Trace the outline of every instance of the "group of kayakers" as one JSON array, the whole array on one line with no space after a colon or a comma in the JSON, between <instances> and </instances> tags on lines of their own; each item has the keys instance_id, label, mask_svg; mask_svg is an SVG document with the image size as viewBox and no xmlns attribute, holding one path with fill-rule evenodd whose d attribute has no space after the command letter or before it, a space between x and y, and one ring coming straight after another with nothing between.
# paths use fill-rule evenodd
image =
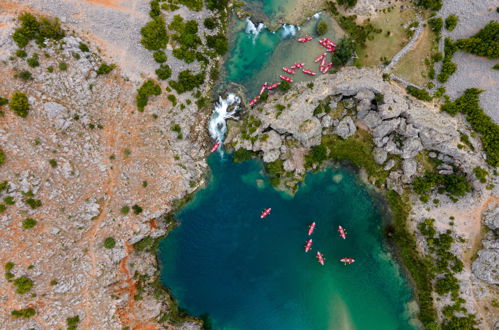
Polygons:
<instances>
[{"instance_id":1,"label":"group of kayakers","mask_svg":"<svg viewBox=\"0 0 499 330\"><path fill-rule=\"evenodd\" d=\"M337 45L328 38L319 39L319 43L327 50L314 60L315 64L320 62L319 70L325 75L332 67L332 62L326 64L326 57L328 53L333 53ZM316 72L308 69L304 68L305 64L304 62L300 62L294 64L289 67L283 67L282 70L288 74L292 75L296 74L296 69L302 68L302 72L309 75L316 76ZM249 103L250 106L254 106L259 101L261 96L265 91L269 91L279 86L281 82L274 83L269 85L266 81L260 88L259 95L252 99ZM305 43L313 40L313 37L309 36L298 38L298 42ZM278 77L282 80L290 83L294 80L288 76L283 74Z\"/></svg>"},{"instance_id":2,"label":"group of kayakers","mask_svg":"<svg viewBox=\"0 0 499 330\"><path fill-rule=\"evenodd\" d=\"M325 259L323 254L319 251L317 251L316 257L319 263L324 266L325 262ZM311 238L306 241L305 247L305 252L309 252L312 248L313 241ZM308 236L312 235L316 227L316 222L312 222L309 226L308 232ZM339 226L338 229L339 234L342 239L346 239L346 232L342 226ZM266 218L270 213L271 212L271 208L266 208L268 209L263 210L260 217L262 219ZM343 258L339 260L346 265L354 262L356 261L352 258Z\"/></svg>"}]
</instances>

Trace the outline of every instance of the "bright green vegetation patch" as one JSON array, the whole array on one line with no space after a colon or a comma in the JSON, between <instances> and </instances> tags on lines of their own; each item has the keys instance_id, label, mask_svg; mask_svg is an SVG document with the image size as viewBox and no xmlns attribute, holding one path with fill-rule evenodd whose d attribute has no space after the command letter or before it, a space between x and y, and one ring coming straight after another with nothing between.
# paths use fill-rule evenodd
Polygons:
<instances>
[{"instance_id":1,"label":"bright green vegetation patch","mask_svg":"<svg viewBox=\"0 0 499 330\"><path fill-rule=\"evenodd\" d=\"M120 209L120 213L124 215L127 215L129 213L130 209L130 207L128 206L124 206Z\"/></svg>"},{"instance_id":2,"label":"bright green vegetation patch","mask_svg":"<svg viewBox=\"0 0 499 330\"><path fill-rule=\"evenodd\" d=\"M11 311L11 315L16 318L29 318L35 315L36 315L36 313L35 309L31 308L23 308L25 309L15 310Z\"/></svg>"},{"instance_id":3,"label":"bright green vegetation patch","mask_svg":"<svg viewBox=\"0 0 499 330\"><path fill-rule=\"evenodd\" d=\"M412 280L417 290L415 290L418 302L420 308L418 318L427 329L437 329L437 314L434 305L432 295L432 287L431 283L433 278L431 271L429 262L421 257L418 253L415 236L407 227L407 219L411 210L411 206L407 195L402 196L391 190L386 193L386 198L390 207L392 218L392 224L388 226L386 233L389 238L393 240L398 249L398 253Z\"/></svg>"},{"instance_id":4,"label":"bright green vegetation patch","mask_svg":"<svg viewBox=\"0 0 499 330\"><path fill-rule=\"evenodd\" d=\"M40 65L39 61L39 57L36 53L32 55L32 57L27 59L27 63L30 67L35 68L33 67L38 67Z\"/></svg>"},{"instance_id":5,"label":"bright green vegetation patch","mask_svg":"<svg viewBox=\"0 0 499 330\"><path fill-rule=\"evenodd\" d=\"M16 29L12 37L13 39L20 48L24 48L31 40L35 40L39 45L43 45L46 39L50 39L61 40L65 35L61 27L58 19L53 20L43 17L38 20L36 17L28 13L24 13L19 16L19 21L21 22L21 26Z\"/></svg>"},{"instance_id":6,"label":"bright green vegetation patch","mask_svg":"<svg viewBox=\"0 0 499 330\"><path fill-rule=\"evenodd\" d=\"M219 34L212 36L208 35L207 37L206 35L207 46L210 48L214 49L218 55L223 55L227 52L228 48L228 41L224 34L220 33Z\"/></svg>"},{"instance_id":7,"label":"bright green vegetation patch","mask_svg":"<svg viewBox=\"0 0 499 330\"><path fill-rule=\"evenodd\" d=\"M36 226L37 222L35 219L31 218L25 218L27 219L23 220L22 225L24 229L30 229Z\"/></svg>"},{"instance_id":8,"label":"bright green vegetation patch","mask_svg":"<svg viewBox=\"0 0 499 330\"><path fill-rule=\"evenodd\" d=\"M459 21L459 19L457 15L451 14L453 15L449 15L445 20L445 28L450 31L454 30L457 25Z\"/></svg>"},{"instance_id":9,"label":"bright green vegetation patch","mask_svg":"<svg viewBox=\"0 0 499 330\"><path fill-rule=\"evenodd\" d=\"M441 108L442 110L447 112L453 116L459 113L463 113L468 121L476 132L481 134L481 139L484 150L487 156L487 163L493 167L499 166L499 126L490 119L480 107L479 100L479 96L482 91L474 88L465 90L464 94L453 102L446 102Z\"/></svg>"},{"instance_id":10,"label":"bright green vegetation patch","mask_svg":"<svg viewBox=\"0 0 499 330\"><path fill-rule=\"evenodd\" d=\"M328 29L328 26L326 22L325 21L321 21L317 24L316 31L317 35L322 36L327 33Z\"/></svg>"},{"instance_id":11,"label":"bright green vegetation patch","mask_svg":"<svg viewBox=\"0 0 499 330\"><path fill-rule=\"evenodd\" d=\"M158 79L163 80L165 80L171 77L172 71L169 65L163 64L162 65L161 63L160 68L156 69L155 72L157 75Z\"/></svg>"},{"instance_id":12,"label":"bright green vegetation patch","mask_svg":"<svg viewBox=\"0 0 499 330\"><path fill-rule=\"evenodd\" d=\"M30 106L29 104L27 95L21 92L17 91L11 96L11 98L9 103L9 107L13 110L15 114L23 118L27 117L29 110Z\"/></svg>"},{"instance_id":13,"label":"bright green vegetation patch","mask_svg":"<svg viewBox=\"0 0 499 330\"><path fill-rule=\"evenodd\" d=\"M461 50L470 53L480 56L484 56L493 59L499 58L499 22L495 21L491 21L482 29L478 33L471 37L466 39L461 39L456 42L456 46Z\"/></svg>"},{"instance_id":14,"label":"bright green vegetation patch","mask_svg":"<svg viewBox=\"0 0 499 330\"><path fill-rule=\"evenodd\" d=\"M79 315L75 315L75 316L67 318L66 320L67 326L67 330L76 330L78 325L80 321Z\"/></svg>"},{"instance_id":15,"label":"bright green vegetation patch","mask_svg":"<svg viewBox=\"0 0 499 330\"><path fill-rule=\"evenodd\" d=\"M179 124L175 124L173 125L172 125L170 129L174 132L178 133L177 134L177 139L182 139L183 137L180 125Z\"/></svg>"},{"instance_id":16,"label":"bright green vegetation patch","mask_svg":"<svg viewBox=\"0 0 499 330\"><path fill-rule=\"evenodd\" d=\"M162 50L158 50L153 53L153 57L156 62L159 63L163 63L167 61L167 55Z\"/></svg>"},{"instance_id":17,"label":"bright green vegetation patch","mask_svg":"<svg viewBox=\"0 0 499 330\"><path fill-rule=\"evenodd\" d=\"M104 241L104 247L108 249L111 249L115 247L116 243L115 239L112 237L107 237Z\"/></svg>"},{"instance_id":18,"label":"bright green vegetation patch","mask_svg":"<svg viewBox=\"0 0 499 330\"><path fill-rule=\"evenodd\" d=\"M419 89L415 87L411 86L407 86L407 92L418 99L426 101L430 101L432 100L432 96L430 95L426 89Z\"/></svg>"},{"instance_id":19,"label":"bright green vegetation patch","mask_svg":"<svg viewBox=\"0 0 499 330\"><path fill-rule=\"evenodd\" d=\"M32 73L26 70L23 70L18 73L17 73L13 76L16 78L22 79L20 80L26 81L33 80Z\"/></svg>"},{"instance_id":20,"label":"bright green vegetation patch","mask_svg":"<svg viewBox=\"0 0 499 330\"><path fill-rule=\"evenodd\" d=\"M475 167L473 171L477 179L482 183L486 183L487 181L487 177L489 174L488 172L480 167Z\"/></svg>"},{"instance_id":21,"label":"bright green vegetation patch","mask_svg":"<svg viewBox=\"0 0 499 330\"><path fill-rule=\"evenodd\" d=\"M184 19L179 15L175 15L173 20L169 27L170 31L175 31L176 33L172 35L172 39L181 47L174 49L173 54L176 58L183 60L187 63L191 63L195 60L197 55L195 51L199 45L203 44L198 34L198 23L194 20L190 20L184 23Z\"/></svg>"},{"instance_id":22,"label":"bright green vegetation patch","mask_svg":"<svg viewBox=\"0 0 499 330\"><path fill-rule=\"evenodd\" d=\"M0 166L4 164L6 160L6 157L4 152L0 147Z\"/></svg>"},{"instance_id":23,"label":"bright green vegetation patch","mask_svg":"<svg viewBox=\"0 0 499 330\"><path fill-rule=\"evenodd\" d=\"M427 202L429 198L428 194L436 188L439 194L447 193L449 197L455 199L458 197L462 197L471 191L471 186L466 177L463 173L443 174L439 174L436 172L426 172L423 176L419 176L414 179L412 183L413 189L416 193L420 195L423 202Z\"/></svg>"},{"instance_id":24,"label":"bright green vegetation patch","mask_svg":"<svg viewBox=\"0 0 499 330\"><path fill-rule=\"evenodd\" d=\"M428 20L428 24L430 25L432 31L438 35L440 35L444 22L442 18L440 17L433 17Z\"/></svg>"},{"instance_id":25,"label":"bright green vegetation patch","mask_svg":"<svg viewBox=\"0 0 499 330\"><path fill-rule=\"evenodd\" d=\"M107 65L109 64L104 63L100 65L97 71L98 76L99 75L102 75L110 73L116 66L115 64Z\"/></svg>"},{"instance_id":26,"label":"bright green vegetation patch","mask_svg":"<svg viewBox=\"0 0 499 330\"><path fill-rule=\"evenodd\" d=\"M21 294L27 293L28 292L32 289L34 285L32 280L27 277L23 275L17 278L13 281L13 284L16 288L16 293Z\"/></svg>"},{"instance_id":27,"label":"bright green vegetation patch","mask_svg":"<svg viewBox=\"0 0 499 330\"><path fill-rule=\"evenodd\" d=\"M191 91L195 88L199 87L203 83L205 78L204 76L204 72L197 74L192 74L188 69L179 73L178 80L176 81L170 80L169 84L177 93L181 94L187 91Z\"/></svg>"},{"instance_id":28,"label":"bright green vegetation patch","mask_svg":"<svg viewBox=\"0 0 499 330\"><path fill-rule=\"evenodd\" d=\"M443 60L442 67L440 74L437 76L437 80L442 83L446 83L448 79L457 69L457 65L452 61L452 57L457 49L456 43L455 45L450 38L446 38L444 45L444 51L445 55Z\"/></svg>"},{"instance_id":29,"label":"bright green vegetation patch","mask_svg":"<svg viewBox=\"0 0 499 330\"><path fill-rule=\"evenodd\" d=\"M144 238L133 245L135 251L142 252L149 252L154 249L156 249L155 244L156 243L153 237L149 236L144 237Z\"/></svg>"},{"instance_id":30,"label":"bright green vegetation patch","mask_svg":"<svg viewBox=\"0 0 499 330\"><path fill-rule=\"evenodd\" d=\"M352 39L348 38L344 38L340 40L340 41L337 45L336 49L335 50L335 56L332 57L332 62L334 67L346 65L350 59L355 51L355 45Z\"/></svg>"},{"instance_id":31,"label":"bright green vegetation patch","mask_svg":"<svg viewBox=\"0 0 499 330\"><path fill-rule=\"evenodd\" d=\"M417 5L430 10L437 11L441 9L442 5L442 0L418 0L417 3Z\"/></svg>"},{"instance_id":32,"label":"bright green vegetation patch","mask_svg":"<svg viewBox=\"0 0 499 330\"><path fill-rule=\"evenodd\" d=\"M149 97L155 95L157 95L156 96L161 94L161 87L156 83L152 80L150 79L146 81L145 81L142 86L138 89L136 99L137 106L139 112L143 112L145 107L148 103Z\"/></svg>"},{"instance_id":33,"label":"bright green vegetation patch","mask_svg":"<svg viewBox=\"0 0 499 330\"><path fill-rule=\"evenodd\" d=\"M493 67L494 70L499 70L499 62L497 65L496 63Z\"/></svg>"},{"instance_id":34,"label":"bright green vegetation patch","mask_svg":"<svg viewBox=\"0 0 499 330\"><path fill-rule=\"evenodd\" d=\"M42 203L41 200L38 200L33 198L29 198L24 200L24 203L31 207L33 209L37 209L35 208L41 207Z\"/></svg>"},{"instance_id":35,"label":"bright green vegetation patch","mask_svg":"<svg viewBox=\"0 0 499 330\"><path fill-rule=\"evenodd\" d=\"M233 158L234 162L243 162L251 159L252 158L256 156L256 152L255 154L253 151L241 148L236 150L233 153Z\"/></svg>"},{"instance_id":36,"label":"bright green vegetation patch","mask_svg":"<svg viewBox=\"0 0 499 330\"><path fill-rule=\"evenodd\" d=\"M141 30L141 36L142 34L141 42L144 47L149 50L159 50L165 48L168 41L169 40L166 29L166 23L162 17L158 16L153 19L146 24Z\"/></svg>"}]
</instances>

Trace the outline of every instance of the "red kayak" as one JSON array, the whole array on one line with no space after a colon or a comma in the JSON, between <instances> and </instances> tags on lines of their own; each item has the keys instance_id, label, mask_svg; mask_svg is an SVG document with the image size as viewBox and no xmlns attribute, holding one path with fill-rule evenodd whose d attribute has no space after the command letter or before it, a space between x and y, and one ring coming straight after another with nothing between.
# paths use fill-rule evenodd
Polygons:
<instances>
[{"instance_id":1,"label":"red kayak","mask_svg":"<svg viewBox=\"0 0 499 330\"><path fill-rule=\"evenodd\" d=\"M312 235L313 232L315 228L316 224L315 222L314 222L310 224L309 227L308 234L309 236Z\"/></svg>"},{"instance_id":2,"label":"red kayak","mask_svg":"<svg viewBox=\"0 0 499 330\"><path fill-rule=\"evenodd\" d=\"M325 74L331 69L332 65L332 63L329 63L329 64L323 67L321 67L321 71L324 75Z\"/></svg>"},{"instance_id":3,"label":"red kayak","mask_svg":"<svg viewBox=\"0 0 499 330\"><path fill-rule=\"evenodd\" d=\"M346 232L342 226L340 226L339 225L338 230L340 234L341 238L346 239Z\"/></svg>"},{"instance_id":4,"label":"red kayak","mask_svg":"<svg viewBox=\"0 0 499 330\"><path fill-rule=\"evenodd\" d=\"M336 50L334 48L327 48L326 52L332 53Z\"/></svg>"},{"instance_id":5,"label":"red kayak","mask_svg":"<svg viewBox=\"0 0 499 330\"><path fill-rule=\"evenodd\" d=\"M219 147L221 143L218 141L213 145L212 149L211 147L211 152L215 152Z\"/></svg>"},{"instance_id":6,"label":"red kayak","mask_svg":"<svg viewBox=\"0 0 499 330\"><path fill-rule=\"evenodd\" d=\"M317 258L319 263L324 266L325 258L324 258L322 253L318 252L317 253Z\"/></svg>"},{"instance_id":7,"label":"red kayak","mask_svg":"<svg viewBox=\"0 0 499 330\"><path fill-rule=\"evenodd\" d=\"M269 215L271 211L271 208L268 208L264 210L261 214L261 219L262 219Z\"/></svg>"},{"instance_id":8,"label":"red kayak","mask_svg":"<svg viewBox=\"0 0 499 330\"><path fill-rule=\"evenodd\" d=\"M343 262L346 266L346 264L350 264L355 262L356 261L352 258L344 258L339 261Z\"/></svg>"},{"instance_id":9,"label":"red kayak","mask_svg":"<svg viewBox=\"0 0 499 330\"><path fill-rule=\"evenodd\" d=\"M324 57L321 62L320 66L322 67L326 67L326 58Z\"/></svg>"},{"instance_id":10,"label":"red kayak","mask_svg":"<svg viewBox=\"0 0 499 330\"><path fill-rule=\"evenodd\" d=\"M283 67L282 70L289 74L295 74L295 71L289 68L285 67Z\"/></svg>"},{"instance_id":11,"label":"red kayak","mask_svg":"<svg viewBox=\"0 0 499 330\"><path fill-rule=\"evenodd\" d=\"M268 86L267 89L270 90L277 88L280 84L279 81L278 83L274 83Z\"/></svg>"},{"instance_id":12,"label":"red kayak","mask_svg":"<svg viewBox=\"0 0 499 330\"><path fill-rule=\"evenodd\" d=\"M268 84L266 81L262 86L259 92L259 95L262 95L265 91L267 88Z\"/></svg>"},{"instance_id":13,"label":"red kayak","mask_svg":"<svg viewBox=\"0 0 499 330\"><path fill-rule=\"evenodd\" d=\"M298 41L298 42L302 42L302 43L311 41L314 38L310 36L306 36L306 37L299 38Z\"/></svg>"},{"instance_id":14,"label":"red kayak","mask_svg":"<svg viewBox=\"0 0 499 330\"><path fill-rule=\"evenodd\" d=\"M260 96L257 96L249 102L250 107L251 106L254 106L258 101L260 98Z\"/></svg>"},{"instance_id":15,"label":"red kayak","mask_svg":"<svg viewBox=\"0 0 499 330\"><path fill-rule=\"evenodd\" d=\"M302 69L303 73L314 76L316 75L316 72L306 69Z\"/></svg>"},{"instance_id":16,"label":"red kayak","mask_svg":"<svg viewBox=\"0 0 499 330\"><path fill-rule=\"evenodd\" d=\"M306 64L303 62L299 62L301 63L296 63L289 68L293 69L297 69L302 67Z\"/></svg>"},{"instance_id":17,"label":"red kayak","mask_svg":"<svg viewBox=\"0 0 499 330\"><path fill-rule=\"evenodd\" d=\"M320 62L321 61L326 57L327 53L324 53L320 55L313 61L316 63Z\"/></svg>"},{"instance_id":18,"label":"red kayak","mask_svg":"<svg viewBox=\"0 0 499 330\"><path fill-rule=\"evenodd\" d=\"M307 252L311 250L312 243L312 239L309 239L306 243L305 248L305 252Z\"/></svg>"},{"instance_id":19,"label":"red kayak","mask_svg":"<svg viewBox=\"0 0 499 330\"><path fill-rule=\"evenodd\" d=\"M289 77L284 75L280 75L280 78L285 81L289 82L293 82L293 79Z\"/></svg>"}]
</instances>

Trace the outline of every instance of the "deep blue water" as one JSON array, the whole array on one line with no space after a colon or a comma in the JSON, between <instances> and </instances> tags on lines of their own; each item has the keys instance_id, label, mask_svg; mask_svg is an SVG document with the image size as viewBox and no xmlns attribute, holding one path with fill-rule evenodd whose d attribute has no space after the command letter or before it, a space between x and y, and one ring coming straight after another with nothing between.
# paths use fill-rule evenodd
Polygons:
<instances>
[{"instance_id":1,"label":"deep blue water","mask_svg":"<svg viewBox=\"0 0 499 330\"><path fill-rule=\"evenodd\" d=\"M194 315L208 313L216 329L384 329L411 329L406 304L411 298L411 291L383 244L381 229L382 218L378 207L364 185L359 182L354 174L344 169L336 169L309 175L294 197L289 196L273 189L261 172L263 167L256 161L233 163L227 154L223 161L218 153L210 156L211 180L206 188L197 192L193 200L176 215L180 223L161 243L159 253L162 283L171 290L180 305ZM313 221L317 223L312 251L305 253L303 247L307 238L308 225ZM316 251L321 251L326 257L325 267L318 264L315 257ZM342 240L337 233L338 224L344 226L348 232L346 240ZM356 263L344 267L339 260L345 257L356 258ZM272 212L265 220L260 220L261 210L272 206Z\"/></svg>"}]
</instances>

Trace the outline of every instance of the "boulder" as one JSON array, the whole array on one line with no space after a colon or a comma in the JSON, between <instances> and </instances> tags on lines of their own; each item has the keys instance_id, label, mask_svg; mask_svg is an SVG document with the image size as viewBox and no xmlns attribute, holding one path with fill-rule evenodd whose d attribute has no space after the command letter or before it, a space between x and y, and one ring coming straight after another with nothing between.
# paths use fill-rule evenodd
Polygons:
<instances>
[{"instance_id":1,"label":"boulder","mask_svg":"<svg viewBox=\"0 0 499 330\"><path fill-rule=\"evenodd\" d=\"M289 172L293 172L295 170L295 166L294 162L288 159L284 161L283 166L285 171Z\"/></svg>"},{"instance_id":2,"label":"boulder","mask_svg":"<svg viewBox=\"0 0 499 330\"><path fill-rule=\"evenodd\" d=\"M402 166L404 177L406 177L406 179L410 179L411 178L416 174L417 170L417 164L416 160L412 159L404 159Z\"/></svg>"},{"instance_id":3,"label":"boulder","mask_svg":"<svg viewBox=\"0 0 499 330\"><path fill-rule=\"evenodd\" d=\"M362 100L366 100L370 102L369 103L375 98L375 95L371 90L367 89L361 89L355 96L356 99L360 101Z\"/></svg>"},{"instance_id":4,"label":"boulder","mask_svg":"<svg viewBox=\"0 0 499 330\"><path fill-rule=\"evenodd\" d=\"M321 124L323 128L327 128L331 127L333 123L333 119L328 115L326 115L321 118Z\"/></svg>"},{"instance_id":5,"label":"boulder","mask_svg":"<svg viewBox=\"0 0 499 330\"><path fill-rule=\"evenodd\" d=\"M366 113L367 115L367 110L368 112L371 108L371 101L367 100L368 99L364 99L360 101L357 106L357 111L359 112Z\"/></svg>"},{"instance_id":6,"label":"boulder","mask_svg":"<svg viewBox=\"0 0 499 330\"><path fill-rule=\"evenodd\" d=\"M402 111L400 107L394 107L393 105L383 104L379 106L378 107L378 112L381 118L384 119L388 119L392 118L399 117Z\"/></svg>"},{"instance_id":7,"label":"boulder","mask_svg":"<svg viewBox=\"0 0 499 330\"><path fill-rule=\"evenodd\" d=\"M338 125L334 130L333 133L338 135L342 138L345 139L353 135L356 131L356 127L351 117L350 116L346 116L346 117L342 119Z\"/></svg>"},{"instance_id":8,"label":"boulder","mask_svg":"<svg viewBox=\"0 0 499 330\"><path fill-rule=\"evenodd\" d=\"M472 271L476 277L488 283L493 284L499 284L499 272L497 271L499 268L499 250L495 249L485 249L478 252L478 258L473 262L472 267Z\"/></svg>"},{"instance_id":9,"label":"boulder","mask_svg":"<svg viewBox=\"0 0 499 330\"><path fill-rule=\"evenodd\" d=\"M396 161L393 159L389 159L386 163L384 167L385 172L386 171L390 170L396 165Z\"/></svg>"},{"instance_id":10,"label":"boulder","mask_svg":"<svg viewBox=\"0 0 499 330\"><path fill-rule=\"evenodd\" d=\"M384 163L386 161L387 157L387 152L383 149L379 148L375 148L373 154L374 159L376 163L380 165Z\"/></svg>"},{"instance_id":11,"label":"boulder","mask_svg":"<svg viewBox=\"0 0 499 330\"><path fill-rule=\"evenodd\" d=\"M263 153L263 161L267 163L268 163L276 161L280 157L280 153L279 149L275 149Z\"/></svg>"},{"instance_id":12,"label":"boulder","mask_svg":"<svg viewBox=\"0 0 499 330\"><path fill-rule=\"evenodd\" d=\"M377 112L371 111L362 119L362 121L365 125L371 129L373 129L379 125L382 121L380 116Z\"/></svg>"},{"instance_id":13,"label":"boulder","mask_svg":"<svg viewBox=\"0 0 499 330\"><path fill-rule=\"evenodd\" d=\"M409 138L404 141L404 143L402 149L402 153L401 157L405 159L415 157L422 149L423 151L423 147L420 140L416 138Z\"/></svg>"},{"instance_id":14,"label":"boulder","mask_svg":"<svg viewBox=\"0 0 499 330\"><path fill-rule=\"evenodd\" d=\"M487 212L487 213L484 218L484 222L486 226L493 230L495 230L499 228L499 207Z\"/></svg>"},{"instance_id":15,"label":"boulder","mask_svg":"<svg viewBox=\"0 0 499 330\"><path fill-rule=\"evenodd\" d=\"M281 147L282 143L281 136L276 132L272 130L270 130L262 135L262 136L266 134L269 137L264 140L261 138L256 141L253 146L253 151L262 151L267 152L275 149L279 149Z\"/></svg>"},{"instance_id":16,"label":"boulder","mask_svg":"<svg viewBox=\"0 0 499 330\"><path fill-rule=\"evenodd\" d=\"M388 135L397 129L398 126L400 122L400 118L396 118L398 119L395 119L383 121L375 128L374 129L372 133L374 138L381 138Z\"/></svg>"}]
</instances>

